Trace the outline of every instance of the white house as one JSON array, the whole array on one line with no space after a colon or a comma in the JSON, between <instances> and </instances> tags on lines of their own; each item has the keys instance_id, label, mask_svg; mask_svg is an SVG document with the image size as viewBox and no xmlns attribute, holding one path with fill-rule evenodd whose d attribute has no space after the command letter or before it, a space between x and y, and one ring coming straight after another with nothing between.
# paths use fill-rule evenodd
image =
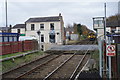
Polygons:
<instances>
[{"instance_id":1,"label":"white house","mask_svg":"<svg viewBox=\"0 0 120 80\"><path fill-rule=\"evenodd\" d=\"M116 33L120 33L120 19L112 21L107 21L106 26L106 31L110 33L112 32ZM120 16L120 15L119 14L119 16Z\"/></svg>"},{"instance_id":2,"label":"white house","mask_svg":"<svg viewBox=\"0 0 120 80\"><path fill-rule=\"evenodd\" d=\"M70 40L71 38L71 36L70 35L74 33L74 28L72 27L68 27L66 28L65 29L66 35L66 39Z\"/></svg>"},{"instance_id":3,"label":"white house","mask_svg":"<svg viewBox=\"0 0 120 80\"><path fill-rule=\"evenodd\" d=\"M63 19L60 13L59 16L46 17L42 17L30 18L25 22L26 26L26 36L30 36L35 37L39 40L38 41L40 40L40 43L39 41L41 49L44 51L48 49L57 44L57 45L62 44L63 44L64 40L64 24ZM36 33L39 31L40 31L40 36Z\"/></svg>"},{"instance_id":4,"label":"white house","mask_svg":"<svg viewBox=\"0 0 120 80\"><path fill-rule=\"evenodd\" d=\"M12 27L11 32L14 33L20 33L21 35L25 35L25 29L26 25L24 24L16 24L16 25Z\"/></svg>"}]
</instances>

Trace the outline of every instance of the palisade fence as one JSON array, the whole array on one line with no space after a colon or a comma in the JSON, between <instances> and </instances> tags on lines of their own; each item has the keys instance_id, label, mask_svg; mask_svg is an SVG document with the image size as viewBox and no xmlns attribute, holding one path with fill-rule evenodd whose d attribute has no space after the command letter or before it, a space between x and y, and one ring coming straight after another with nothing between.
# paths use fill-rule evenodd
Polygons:
<instances>
[{"instance_id":1,"label":"palisade fence","mask_svg":"<svg viewBox=\"0 0 120 80\"><path fill-rule=\"evenodd\" d=\"M118 33L117 35L116 35L111 36L110 34L111 39L112 37L114 41L115 42L110 44L117 46L116 47L116 55L111 57L111 70L112 68L111 72L112 74L112 78L118 78L116 77L120 78L120 36ZM101 77L103 73L104 72L102 72L106 65L105 66L107 60L107 67L109 67L108 62L108 57L106 57L106 52L103 51L107 49L104 49L105 44L104 39L101 35L99 38L98 36L99 50L99 62L100 60L99 64L99 68L100 72L99 70ZM112 40L111 41L112 43Z\"/></svg>"},{"instance_id":2,"label":"palisade fence","mask_svg":"<svg viewBox=\"0 0 120 80\"><path fill-rule=\"evenodd\" d=\"M38 50L38 42L35 40L24 40L26 41L21 41L7 42L0 42L0 55L10 54L13 53L22 52L34 50Z\"/></svg>"}]
</instances>

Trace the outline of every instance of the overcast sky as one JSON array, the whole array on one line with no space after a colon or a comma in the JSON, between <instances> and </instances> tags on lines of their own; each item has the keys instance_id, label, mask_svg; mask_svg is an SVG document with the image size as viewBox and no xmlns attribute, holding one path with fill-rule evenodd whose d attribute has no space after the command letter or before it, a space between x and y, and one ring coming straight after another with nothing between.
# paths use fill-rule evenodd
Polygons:
<instances>
[{"instance_id":1,"label":"overcast sky","mask_svg":"<svg viewBox=\"0 0 120 80\"><path fill-rule=\"evenodd\" d=\"M63 17L65 25L65 26L69 24L78 23L84 24L84 25L88 26L88 28L92 29L92 25L93 23L92 18L95 17L103 17L104 15L104 4L106 1L107 5L107 16L109 16L114 15L118 13L118 1L120 0L109 0L109 2L104 0L90 0L89 2L86 0L82 1L74 0L69 0L69 2L64 0L60 1L61 0L51 0L47 1L39 0L21 0L16 1L12 0L8 0L8 24L12 24L12 25L24 23L25 21L31 17L35 17L50 16L58 16L59 13L61 13ZM0 5L0 27L1 27L5 26L5 1L3 0L1 0Z\"/></svg>"}]
</instances>

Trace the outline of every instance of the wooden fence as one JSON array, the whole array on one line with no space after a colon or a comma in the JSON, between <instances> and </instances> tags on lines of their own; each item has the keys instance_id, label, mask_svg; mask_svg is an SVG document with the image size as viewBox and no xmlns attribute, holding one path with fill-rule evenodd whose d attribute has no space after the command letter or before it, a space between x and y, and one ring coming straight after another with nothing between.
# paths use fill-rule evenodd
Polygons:
<instances>
[{"instance_id":1,"label":"wooden fence","mask_svg":"<svg viewBox=\"0 0 120 80\"><path fill-rule=\"evenodd\" d=\"M32 50L38 50L38 42L35 40L25 40L27 41L22 41L8 42L0 42L0 55L11 54L11 53L22 52Z\"/></svg>"}]
</instances>

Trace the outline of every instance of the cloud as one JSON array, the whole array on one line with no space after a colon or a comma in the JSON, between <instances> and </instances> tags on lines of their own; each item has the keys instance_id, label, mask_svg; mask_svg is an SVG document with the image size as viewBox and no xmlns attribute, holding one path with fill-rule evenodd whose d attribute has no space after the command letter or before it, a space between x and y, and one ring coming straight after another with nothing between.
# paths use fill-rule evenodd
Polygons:
<instances>
[{"instance_id":1,"label":"cloud","mask_svg":"<svg viewBox=\"0 0 120 80\"><path fill-rule=\"evenodd\" d=\"M68 0L70 1L66 0L7 0L10 2L118 2L120 0ZM1 0L1 2L4 2L6 0Z\"/></svg>"},{"instance_id":2,"label":"cloud","mask_svg":"<svg viewBox=\"0 0 120 80\"><path fill-rule=\"evenodd\" d=\"M56 16L60 13L62 13L64 19L65 25L75 23L73 22L80 23L81 23L88 26L90 28L92 28L92 18L96 16L96 17L99 16L104 16L104 2L74 2L76 1L72 2L43 2L45 1L41 2L13 2L9 1L8 4L8 23L14 25L20 23L24 23L27 19L31 17L35 17L40 16L38 17L45 16ZM116 14L118 9L117 8L117 2L108 2L107 5L107 16L113 15ZM2 21L0 21L1 24L2 22L2 25L4 25L5 17L4 3L2 3L2 16L0 13L0 15L3 18Z\"/></svg>"}]
</instances>

